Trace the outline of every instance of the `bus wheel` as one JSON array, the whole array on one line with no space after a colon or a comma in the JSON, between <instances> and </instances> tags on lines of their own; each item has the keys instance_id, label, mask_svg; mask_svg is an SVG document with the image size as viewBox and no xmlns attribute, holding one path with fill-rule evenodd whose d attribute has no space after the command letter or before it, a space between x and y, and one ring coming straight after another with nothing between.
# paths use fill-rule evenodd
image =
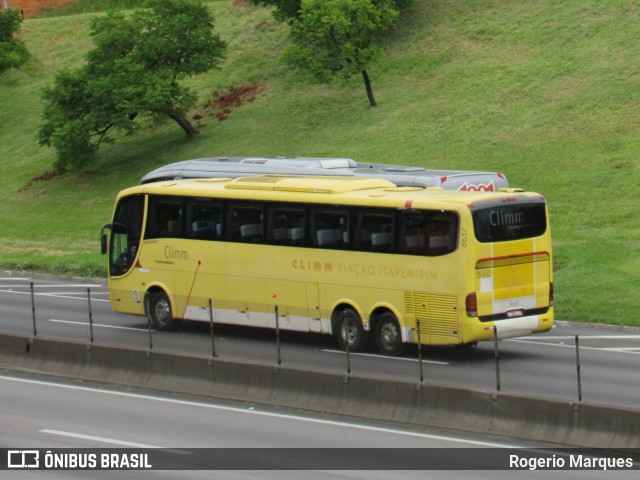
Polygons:
<instances>
[{"instance_id":1,"label":"bus wheel","mask_svg":"<svg viewBox=\"0 0 640 480\"><path fill-rule=\"evenodd\" d=\"M401 329L397 320L394 314L390 312L386 312L381 316L376 329L376 340L379 351L384 355L395 356L400 355L405 350L405 345L402 341Z\"/></svg>"},{"instance_id":2,"label":"bus wheel","mask_svg":"<svg viewBox=\"0 0 640 480\"><path fill-rule=\"evenodd\" d=\"M156 329L163 331L173 330L176 326L176 322L172 314L170 301L164 291L158 291L150 295L149 313L148 311L151 320Z\"/></svg>"},{"instance_id":3,"label":"bus wheel","mask_svg":"<svg viewBox=\"0 0 640 480\"><path fill-rule=\"evenodd\" d=\"M341 349L346 349L347 341L350 351L356 352L365 350L370 344L370 337L368 332L364 331L361 320L357 312L352 309L346 308L338 313L336 325L336 337L338 345Z\"/></svg>"}]
</instances>

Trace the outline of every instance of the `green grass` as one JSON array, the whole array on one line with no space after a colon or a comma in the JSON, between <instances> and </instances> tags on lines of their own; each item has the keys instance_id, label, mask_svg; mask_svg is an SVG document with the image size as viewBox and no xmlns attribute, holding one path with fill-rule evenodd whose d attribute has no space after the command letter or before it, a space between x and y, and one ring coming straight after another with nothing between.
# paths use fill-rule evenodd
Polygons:
<instances>
[{"instance_id":1,"label":"green grass","mask_svg":"<svg viewBox=\"0 0 640 480\"><path fill-rule=\"evenodd\" d=\"M22 189L34 177L51 170L54 157L52 150L38 147L34 139L42 109L39 91L50 83L58 68L79 66L90 45L87 34L92 3L88 0L64 16L26 20L21 35L35 59L25 68L0 75L0 263L0 268L97 275L104 274L104 259L97 253L99 228L108 221L116 191L137 183L145 172L165 163L195 157L225 155L281 155L330 156L441 168L498 170L507 174L512 185L543 193L549 201L554 239L557 318L581 321L640 325L640 194L640 21L640 8L634 0L526 1L417 0L411 10L402 15L400 27L388 40L385 57L369 70L379 108L369 108L361 78L319 86L305 74L289 70L278 57L287 40L287 28L271 19L269 10L223 0L211 3L217 30L230 44L224 67L191 81L201 100L192 113L208 113L201 106L214 91L244 84L259 84L264 88L256 100L233 111L226 122L205 117L200 135L189 141L173 123L142 124L139 132L101 150L97 165Z\"/></svg>"},{"instance_id":2,"label":"green grass","mask_svg":"<svg viewBox=\"0 0 640 480\"><path fill-rule=\"evenodd\" d=\"M137 8L143 6L146 0L75 0L61 7L50 8L46 8L39 17L55 17L63 15L72 15L101 12L111 9L126 9Z\"/></svg>"}]
</instances>

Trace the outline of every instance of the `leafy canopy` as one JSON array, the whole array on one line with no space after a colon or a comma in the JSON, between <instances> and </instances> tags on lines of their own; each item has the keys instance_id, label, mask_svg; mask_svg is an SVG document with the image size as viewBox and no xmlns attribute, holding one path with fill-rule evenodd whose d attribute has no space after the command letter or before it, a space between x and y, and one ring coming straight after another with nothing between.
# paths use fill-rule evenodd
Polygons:
<instances>
[{"instance_id":1,"label":"leafy canopy","mask_svg":"<svg viewBox=\"0 0 640 480\"><path fill-rule=\"evenodd\" d=\"M262 4L274 7L273 16L280 21L289 21L289 22L298 17L299 12L301 8L301 4L302 0L252 0L252 4L257 5Z\"/></svg>"},{"instance_id":2,"label":"leafy canopy","mask_svg":"<svg viewBox=\"0 0 640 480\"><path fill-rule=\"evenodd\" d=\"M288 21L289 23L298 18L302 7L302 3L307 0L252 0L253 5L258 5L263 4L274 8L273 14L276 19L280 21ZM401 10L407 8L412 4L414 0L394 0L393 2L398 9Z\"/></svg>"},{"instance_id":3,"label":"leafy canopy","mask_svg":"<svg viewBox=\"0 0 640 480\"><path fill-rule=\"evenodd\" d=\"M356 74L363 74L371 105L375 105L366 68L382 54L381 40L384 34L394 26L399 16L395 0L303 0L298 18L291 23L291 31L293 43L286 48L285 57L291 64L309 70L321 80L328 80L332 75L347 79Z\"/></svg>"},{"instance_id":4,"label":"leafy canopy","mask_svg":"<svg viewBox=\"0 0 640 480\"><path fill-rule=\"evenodd\" d=\"M18 68L25 64L29 59L30 55L24 43L19 39L14 36L19 32L23 17L19 10L8 9L0 12L0 74L12 68Z\"/></svg>"},{"instance_id":5,"label":"leafy canopy","mask_svg":"<svg viewBox=\"0 0 640 480\"><path fill-rule=\"evenodd\" d=\"M112 141L106 134L115 129L129 134L137 128L136 119L141 115L165 115L176 121L188 136L198 132L186 117L186 111L195 104L196 96L190 89L181 84L180 80L219 67L227 46L213 31L213 20L207 7L198 0L150 0L145 3L145 8L134 11L130 18L115 10L92 21L90 34L96 47L88 53L86 65L73 71L62 70L56 74L53 86L45 89L43 93L45 107L38 136L39 144L56 148L55 168L59 171L82 168L93 160L102 141Z\"/></svg>"}]
</instances>

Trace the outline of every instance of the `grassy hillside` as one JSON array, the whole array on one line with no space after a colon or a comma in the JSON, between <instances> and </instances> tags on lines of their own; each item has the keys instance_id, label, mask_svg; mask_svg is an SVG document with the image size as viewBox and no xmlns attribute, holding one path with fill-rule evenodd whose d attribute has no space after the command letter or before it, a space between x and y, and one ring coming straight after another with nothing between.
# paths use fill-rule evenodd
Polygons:
<instances>
[{"instance_id":1,"label":"grassy hillside","mask_svg":"<svg viewBox=\"0 0 640 480\"><path fill-rule=\"evenodd\" d=\"M379 107L370 109L360 78L324 86L313 83L308 76L290 70L278 60L287 39L286 27L273 21L268 10L229 0L211 2L217 29L229 44L229 55L223 67L191 82L200 93L200 104L192 113L203 115L201 133L189 141L173 123L143 124L137 133L101 150L99 163L82 172L26 184L51 169L54 153L34 142L42 107L39 93L58 69L79 65L91 45L86 32L93 13L25 20L22 36L35 59L25 69L0 74L0 268L92 274L102 274L104 259L96 253L99 228L108 221L114 196L119 189L137 183L144 172L168 162L204 156L229 155L279 155L332 156L442 168L485 169L506 172L512 185L544 193L550 204L555 245L557 317L564 319L640 325L640 221L637 216L640 204L640 7L632 0L526 1L419 0L402 16L400 27L389 39L385 58L369 70ZM204 105L213 92L243 85L259 85L261 89L255 101L234 109L225 121L218 121Z\"/></svg>"}]
</instances>

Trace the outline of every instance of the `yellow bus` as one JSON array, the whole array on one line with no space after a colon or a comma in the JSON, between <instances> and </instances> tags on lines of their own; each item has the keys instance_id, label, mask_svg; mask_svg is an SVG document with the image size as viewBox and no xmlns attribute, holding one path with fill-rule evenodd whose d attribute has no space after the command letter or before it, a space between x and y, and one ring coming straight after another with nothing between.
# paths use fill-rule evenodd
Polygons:
<instances>
[{"instance_id":1,"label":"yellow bus","mask_svg":"<svg viewBox=\"0 0 640 480\"><path fill-rule=\"evenodd\" d=\"M114 311L147 316L158 330L171 330L181 319L209 321L211 300L215 322L270 328L275 328L275 305L280 329L334 334L340 347L358 351L377 345L382 354L398 355L406 345L418 343L417 324L423 345L463 345L494 339L494 325L499 339L548 331L554 323L551 238L546 201L541 195L512 189L492 193L399 187L383 179L265 175L232 179L217 178L165 181L136 186L119 192L111 223L102 228L102 252L107 253L110 299Z\"/></svg>"}]
</instances>

